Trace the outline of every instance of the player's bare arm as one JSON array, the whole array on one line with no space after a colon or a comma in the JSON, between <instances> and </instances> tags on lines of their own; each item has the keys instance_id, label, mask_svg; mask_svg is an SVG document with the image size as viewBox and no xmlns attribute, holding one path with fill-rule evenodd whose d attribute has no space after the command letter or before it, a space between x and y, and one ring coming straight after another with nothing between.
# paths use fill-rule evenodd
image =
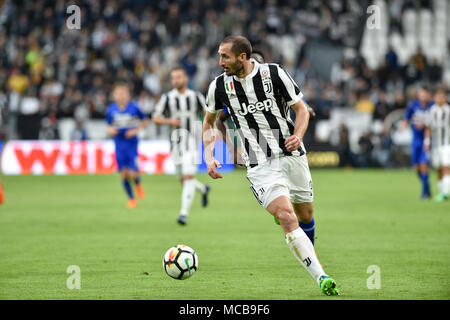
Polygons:
<instances>
[{"instance_id":1,"label":"player's bare arm","mask_svg":"<svg viewBox=\"0 0 450 320\"><path fill-rule=\"evenodd\" d=\"M131 129L127 130L125 134L125 135L127 138L131 138L135 136L148 125L149 120L146 118L141 121L138 127Z\"/></svg>"},{"instance_id":2,"label":"player's bare arm","mask_svg":"<svg viewBox=\"0 0 450 320\"><path fill-rule=\"evenodd\" d=\"M216 116L216 126L222 135L223 140L228 144L227 136L226 133L227 127L225 123L228 117L227 116L223 111L218 111L218 116Z\"/></svg>"},{"instance_id":3,"label":"player's bare arm","mask_svg":"<svg viewBox=\"0 0 450 320\"><path fill-rule=\"evenodd\" d=\"M310 121L311 120L314 120L316 118L316 114L314 110L309 104L305 102L306 105L309 113L310 118L309 116Z\"/></svg>"},{"instance_id":4,"label":"player's bare arm","mask_svg":"<svg viewBox=\"0 0 450 320\"><path fill-rule=\"evenodd\" d=\"M427 126L425 127L424 138L424 142L423 147L425 151L429 151L430 149L431 135L431 131L429 126Z\"/></svg>"},{"instance_id":5,"label":"player's bare arm","mask_svg":"<svg viewBox=\"0 0 450 320\"><path fill-rule=\"evenodd\" d=\"M402 119L400 123L399 129L402 131L406 129L409 123L410 122L406 119Z\"/></svg>"},{"instance_id":6,"label":"player's bare arm","mask_svg":"<svg viewBox=\"0 0 450 320\"><path fill-rule=\"evenodd\" d=\"M118 130L112 126L108 125L106 129L108 134L108 135L112 136L116 136L118 134Z\"/></svg>"},{"instance_id":7,"label":"player's bare arm","mask_svg":"<svg viewBox=\"0 0 450 320\"><path fill-rule=\"evenodd\" d=\"M310 114L307 105L301 100L290 107L295 111L296 115L294 134L285 140L285 145L286 149L291 152L297 150L300 148L302 140L307 128L309 120Z\"/></svg>"},{"instance_id":8,"label":"player's bare arm","mask_svg":"<svg viewBox=\"0 0 450 320\"><path fill-rule=\"evenodd\" d=\"M203 123L203 139L205 156L205 160L207 167L208 171L208 175L215 179L219 178L223 178L221 174L216 169L221 167L220 163L213 157L214 146L216 137L215 135L216 125L215 126L216 120L216 114L211 113L206 111Z\"/></svg>"},{"instance_id":9,"label":"player's bare arm","mask_svg":"<svg viewBox=\"0 0 450 320\"><path fill-rule=\"evenodd\" d=\"M168 118L161 116L154 116L153 118L153 122L160 125L167 124L173 127L174 128L179 128L180 126L180 120L177 118Z\"/></svg>"}]
</instances>

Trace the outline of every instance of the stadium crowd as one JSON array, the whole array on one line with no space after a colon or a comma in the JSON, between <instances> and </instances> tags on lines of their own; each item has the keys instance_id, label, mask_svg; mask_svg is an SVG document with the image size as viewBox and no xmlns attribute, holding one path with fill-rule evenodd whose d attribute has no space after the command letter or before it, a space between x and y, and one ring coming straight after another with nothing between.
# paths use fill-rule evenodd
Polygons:
<instances>
[{"instance_id":1,"label":"stadium crowd","mask_svg":"<svg viewBox=\"0 0 450 320\"><path fill-rule=\"evenodd\" d=\"M217 44L227 34L242 34L247 36L255 47L264 53L267 61L278 62L285 66L301 86L307 100L315 108L318 119L328 119L331 109L350 106L359 111L371 113L375 119L384 119L389 112L396 109L405 109L407 101L413 98L414 83L426 81L432 84L442 80L442 66L428 61L420 50L404 65L399 64L396 52L392 48L387 52L384 65L374 70L369 68L357 50L366 18L366 8L372 1L313 0L309 1L273 0L222 1L202 0L158 1L132 0L128 1L98 0L73 2L81 8L81 29L70 29L66 26L67 8L72 2L57 0L15 1L5 0L0 9L0 105L4 125L1 129L1 137L27 139L55 139L59 137L57 124L59 119L69 117L76 119L77 125L73 138L88 138L83 126L86 120L104 118L105 109L110 101L111 86L115 81L122 80L130 84L135 98L144 112L150 115L162 92L169 89L168 72L173 66L180 64L185 67L191 78L189 86L204 93L211 79L222 72L217 62ZM325 42L343 48L352 48L331 70L329 79L324 79L315 69L306 49L312 40ZM400 6L400 11L412 7L431 6L430 1L399 0L389 2L387 6ZM398 28L398 21L392 19L390 29Z\"/></svg>"}]
</instances>

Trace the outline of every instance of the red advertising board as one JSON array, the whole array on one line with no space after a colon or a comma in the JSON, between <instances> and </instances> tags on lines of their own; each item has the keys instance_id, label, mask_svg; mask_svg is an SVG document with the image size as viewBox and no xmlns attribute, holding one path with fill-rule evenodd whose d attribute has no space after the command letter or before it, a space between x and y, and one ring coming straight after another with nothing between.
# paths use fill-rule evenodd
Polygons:
<instances>
[{"instance_id":1,"label":"red advertising board","mask_svg":"<svg viewBox=\"0 0 450 320\"><path fill-rule=\"evenodd\" d=\"M82 142L60 141L10 141L3 146L1 164L3 173L7 175L34 174L107 174L114 173L117 169L114 151L114 143L111 141L88 141ZM151 174L171 174L175 172L174 164L170 156L170 145L168 141L140 141L138 151L138 164L140 172Z\"/></svg>"}]
</instances>

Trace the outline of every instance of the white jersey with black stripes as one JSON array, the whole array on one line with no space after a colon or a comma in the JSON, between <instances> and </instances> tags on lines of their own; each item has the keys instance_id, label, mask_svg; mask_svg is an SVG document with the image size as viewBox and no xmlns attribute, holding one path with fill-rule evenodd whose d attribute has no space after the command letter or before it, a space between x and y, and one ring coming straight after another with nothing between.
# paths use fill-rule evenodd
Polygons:
<instances>
[{"instance_id":1,"label":"white jersey with black stripes","mask_svg":"<svg viewBox=\"0 0 450 320\"><path fill-rule=\"evenodd\" d=\"M206 104L208 112L215 113L225 105L234 123L242 145L242 158L249 169L262 164L271 159L286 155L302 155L306 153L303 142L298 150L291 152L287 151L284 142L288 137L294 134L294 123L290 117L290 107L302 99L302 94L297 85L283 68L276 64L260 64L256 60L250 59L254 66L252 72L242 79L236 76L228 76L224 73L214 79L209 87Z\"/></svg>"},{"instance_id":2,"label":"white jersey with black stripes","mask_svg":"<svg viewBox=\"0 0 450 320\"><path fill-rule=\"evenodd\" d=\"M450 107L446 102L444 105L440 106L433 104L430 108L426 117L426 123L429 128L430 126L431 134L432 148L436 148L444 146L450 146Z\"/></svg>"},{"instance_id":3,"label":"white jersey with black stripes","mask_svg":"<svg viewBox=\"0 0 450 320\"><path fill-rule=\"evenodd\" d=\"M166 118L178 118L180 121L180 127L172 131L171 137L172 149L172 153L179 153L180 156L187 152L194 152L198 147L198 141L200 140L201 124L200 118L204 113L206 109L204 96L199 92L187 88L182 94L176 89L172 89L170 92L164 93L155 108L154 116L162 116Z\"/></svg>"}]
</instances>

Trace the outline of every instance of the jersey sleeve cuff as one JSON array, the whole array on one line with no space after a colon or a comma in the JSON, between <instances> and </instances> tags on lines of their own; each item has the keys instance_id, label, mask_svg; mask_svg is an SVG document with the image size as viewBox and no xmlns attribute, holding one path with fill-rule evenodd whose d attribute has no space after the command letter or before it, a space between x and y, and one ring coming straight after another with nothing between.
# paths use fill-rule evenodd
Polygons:
<instances>
[{"instance_id":1,"label":"jersey sleeve cuff","mask_svg":"<svg viewBox=\"0 0 450 320\"><path fill-rule=\"evenodd\" d=\"M207 111L213 114L216 114L217 112L217 110L213 107L207 106L206 109Z\"/></svg>"},{"instance_id":2,"label":"jersey sleeve cuff","mask_svg":"<svg viewBox=\"0 0 450 320\"><path fill-rule=\"evenodd\" d=\"M303 95L304 94L300 92L300 93L291 100L287 102L287 104L289 107L297 103L302 99Z\"/></svg>"}]
</instances>

